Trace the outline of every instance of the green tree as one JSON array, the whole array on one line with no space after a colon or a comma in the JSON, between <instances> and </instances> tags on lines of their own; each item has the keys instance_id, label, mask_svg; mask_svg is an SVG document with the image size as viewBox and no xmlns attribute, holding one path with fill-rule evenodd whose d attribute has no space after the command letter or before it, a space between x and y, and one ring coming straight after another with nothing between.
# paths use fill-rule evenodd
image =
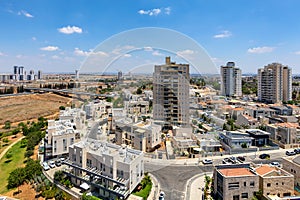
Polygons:
<instances>
[{"instance_id":1,"label":"green tree","mask_svg":"<svg viewBox=\"0 0 300 200\"><path fill-rule=\"evenodd\" d=\"M5 121L4 127L2 128L6 129L10 129L11 127L11 122L9 121Z\"/></svg>"},{"instance_id":2,"label":"green tree","mask_svg":"<svg viewBox=\"0 0 300 200\"><path fill-rule=\"evenodd\" d=\"M60 105L59 110L65 110L65 106L61 106Z\"/></svg>"},{"instance_id":3,"label":"green tree","mask_svg":"<svg viewBox=\"0 0 300 200\"><path fill-rule=\"evenodd\" d=\"M8 183L7 188L9 189L13 188L18 187L18 193L19 191L19 186L22 185L25 180L26 176L25 169L23 168L16 168L15 170L10 173L8 179Z\"/></svg>"}]
</instances>

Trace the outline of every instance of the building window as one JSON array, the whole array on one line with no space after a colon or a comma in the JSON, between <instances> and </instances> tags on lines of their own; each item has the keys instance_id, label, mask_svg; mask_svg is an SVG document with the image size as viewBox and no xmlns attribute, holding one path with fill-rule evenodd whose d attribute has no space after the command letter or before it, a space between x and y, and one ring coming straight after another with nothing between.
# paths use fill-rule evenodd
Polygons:
<instances>
[{"instance_id":1,"label":"building window","mask_svg":"<svg viewBox=\"0 0 300 200\"><path fill-rule=\"evenodd\" d=\"M271 187L271 183L267 183L267 187Z\"/></svg>"},{"instance_id":2,"label":"building window","mask_svg":"<svg viewBox=\"0 0 300 200\"><path fill-rule=\"evenodd\" d=\"M282 185L284 185L284 182L282 182Z\"/></svg>"},{"instance_id":3,"label":"building window","mask_svg":"<svg viewBox=\"0 0 300 200\"><path fill-rule=\"evenodd\" d=\"M70 143L71 146L74 142L74 138L71 138Z\"/></svg>"},{"instance_id":4,"label":"building window","mask_svg":"<svg viewBox=\"0 0 300 200\"><path fill-rule=\"evenodd\" d=\"M242 193L242 195L241 195L243 199L248 199L248 193Z\"/></svg>"},{"instance_id":5,"label":"building window","mask_svg":"<svg viewBox=\"0 0 300 200\"><path fill-rule=\"evenodd\" d=\"M67 151L67 143L66 139L63 139L63 150L66 151Z\"/></svg>"},{"instance_id":6,"label":"building window","mask_svg":"<svg viewBox=\"0 0 300 200\"><path fill-rule=\"evenodd\" d=\"M239 195L234 195L233 198L233 200L239 200Z\"/></svg>"},{"instance_id":7,"label":"building window","mask_svg":"<svg viewBox=\"0 0 300 200\"><path fill-rule=\"evenodd\" d=\"M246 182L244 182L244 186L246 187Z\"/></svg>"},{"instance_id":8,"label":"building window","mask_svg":"<svg viewBox=\"0 0 300 200\"><path fill-rule=\"evenodd\" d=\"M254 187L255 186L255 182L253 181L250 182L250 187Z\"/></svg>"},{"instance_id":9,"label":"building window","mask_svg":"<svg viewBox=\"0 0 300 200\"><path fill-rule=\"evenodd\" d=\"M228 189L231 190L240 188L239 187L239 182L232 182L234 183L229 183L228 185Z\"/></svg>"}]
</instances>

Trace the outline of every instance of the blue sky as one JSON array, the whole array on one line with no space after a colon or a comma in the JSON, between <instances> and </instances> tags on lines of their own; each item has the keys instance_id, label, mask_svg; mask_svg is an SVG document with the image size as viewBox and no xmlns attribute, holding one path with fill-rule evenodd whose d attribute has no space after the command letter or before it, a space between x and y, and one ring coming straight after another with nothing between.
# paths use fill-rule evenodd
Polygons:
<instances>
[{"instance_id":1,"label":"blue sky","mask_svg":"<svg viewBox=\"0 0 300 200\"><path fill-rule=\"evenodd\" d=\"M107 39L114 35L127 30L145 27L155 27L171 29L186 35L201 45L210 56L217 67L224 64L228 61L235 61L244 73L253 72L271 62L280 62L291 67L294 73L300 73L300 25L299 21L300 15L299 9L300 1L294 0L229 0L225 1L220 0L139 0L38 0L14 1L0 0L0 22L1 26L0 39L0 72L11 72L14 65L21 65L28 69L41 69L46 72L72 72L76 69L80 68L85 61L86 56L91 55L91 50ZM164 62L163 56L154 56L162 53L155 51L151 62ZM194 50L185 49L186 54ZM120 61L119 67L123 67Z\"/></svg>"}]
</instances>

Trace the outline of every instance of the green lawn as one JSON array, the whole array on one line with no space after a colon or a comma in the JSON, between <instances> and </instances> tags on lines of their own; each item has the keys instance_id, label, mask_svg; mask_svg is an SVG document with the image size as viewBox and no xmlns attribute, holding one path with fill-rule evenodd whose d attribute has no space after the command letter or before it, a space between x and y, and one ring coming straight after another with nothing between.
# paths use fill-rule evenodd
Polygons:
<instances>
[{"instance_id":1,"label":"green lawn","mask_svg":"<svg viewBox=\"0 0 300 200\"><path fill-rule=\"evenodd\" d=\"M5 154L0 161L0 194L4 193L7 191L8 191L6 187L7 185L7 178L9 177L9 173L16 169L16 168L24 166L23 160L24 162L24 155L26 148L27 147L21 148L21 141L20 141L10 148L6 154L10 152L12 155L12 157L8 159L7 159Z\"/></svg>"},{"instance_id":2,"label":"green lawn","mask_svg":"<svg viewBox=\"0 0 300 200\"><path fill-rule=\"evenodd\" d=\"M150 193L151 192L152 184L147 184L145 188L137 192L133 193L134 195L138 196L143 197L144 200L146 200Z\"/></svg>"}]
</instances>

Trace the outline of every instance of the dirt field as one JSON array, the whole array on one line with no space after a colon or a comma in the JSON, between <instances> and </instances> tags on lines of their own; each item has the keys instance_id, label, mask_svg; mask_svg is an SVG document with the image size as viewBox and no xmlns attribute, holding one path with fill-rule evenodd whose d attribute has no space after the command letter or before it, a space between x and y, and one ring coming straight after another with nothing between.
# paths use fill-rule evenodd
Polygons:
<instances>
[{"instance_id":1,"label":"dirt field","mask_svg":"<svg viewBox=\"0 0 300 200\"><path fill-rule=\"evenodd\" d=\"M41 116L45 117L57 113L59 109L59 106L65 106L70 104L72 99L64 97L49 93L44 94L37 94L20 96L10 97L4 97L0 98L0 125L3 125L5 121L9 120L9 121L13 122L28 121L26 120L36 119Z\"/></svg>"}]
</instances>

